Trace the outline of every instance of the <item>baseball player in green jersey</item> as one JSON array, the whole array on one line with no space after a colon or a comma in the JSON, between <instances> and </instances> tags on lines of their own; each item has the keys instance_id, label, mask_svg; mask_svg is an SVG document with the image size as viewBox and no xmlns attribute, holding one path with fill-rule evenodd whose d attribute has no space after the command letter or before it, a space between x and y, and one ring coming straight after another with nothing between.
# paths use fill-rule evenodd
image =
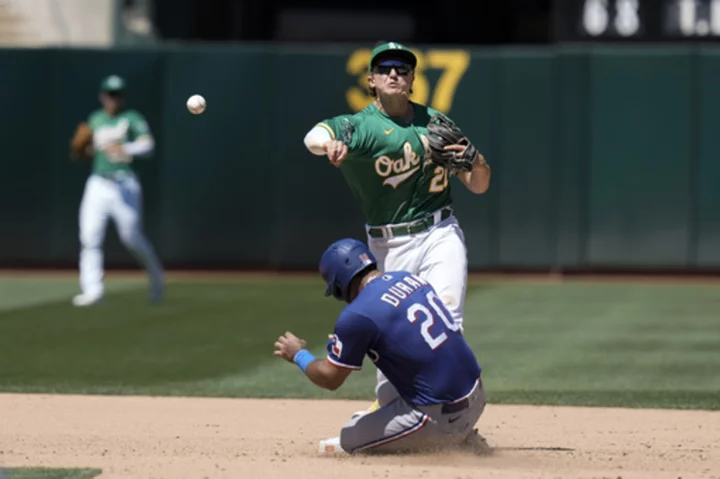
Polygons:
<instances>
[{"instance_id":1,"label":"baseball player in green jersey","mask_svg":"<svg viewBox=\"0 0 720 479\"><path fill-rule=\"evenodd\" d=\"M489 188L490 168L479 152L468 171L450 171L429 161L428 153L427 126L432 115L440 113L430 107L412 102L410 98L417 59L410 49L394 41L376 45L371 54L367 79L374 101L359 113L338 115L319 122L305 135L304 142L308 150L315 155L326 155L332 165L339 167L354 195L359 200L365 218L368 246L378 262L380 271L406 270L420 276L432 285L462 328L467 275L467 252L463 232L453 212L450 176L455 176L473 193L482 194ZM451 145L446 149L454 150L459 158L465 151L468 145ZM379 373L378 380L381 384L385 380Z\"/></svg>"},{"instance_id":2,"label":"baseball player in green jersey","mask_svg":"<svg viewBox=\"0 0 720 479\"><path fill-rule=\"evenodd\" d=\"M149 275L150 299L156 301L162 299L164 288L163 270L152 246L144 234L142 224L142 187L131 166L133 158L150 154L154 149L154 139L146 120L140 112L125 107L125 81L116 74L102 80L99 98L103 108L91 113L87 121L92 132L92 169L86 183L79 211L79 233L81 248L79 263L81 293L72 299L75 306L89 306L101 300L104 293L104 268L103 245L108 218L113 219L122 242L144 267Z\"/></svg>"}]
</instances>

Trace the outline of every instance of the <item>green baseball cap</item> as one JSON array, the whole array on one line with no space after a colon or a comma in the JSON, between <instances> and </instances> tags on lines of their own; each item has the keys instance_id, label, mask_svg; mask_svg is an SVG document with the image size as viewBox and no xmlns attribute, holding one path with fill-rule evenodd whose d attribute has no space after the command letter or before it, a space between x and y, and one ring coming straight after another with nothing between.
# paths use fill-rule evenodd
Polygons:
<instances>
[{"instance_id":1,"label":"green baseball cap","mask_svg":"<svg viewBox=\"0 0 720 479\"><path fill-rule=\"evenodd\" d=\"M376 46L372 51L370 61L368 67L370 71L379 61L391 59L400 60L406 62L414 69L417 63L417 59L414 53L407 47L397 42L388 42Z\"/></svg>"},{"instance_id":2,"label":"green baseball cap","mask_svg":"<svg viewBox=\"0 0 720 479\"><path fill-rule=\"evenodd\" d=\"M126 87L125 80L121 77L117 75L110 75L102 80L101 85L101 91L106 92L117 92L124 91Z\"/></svg>"}]
</instances>

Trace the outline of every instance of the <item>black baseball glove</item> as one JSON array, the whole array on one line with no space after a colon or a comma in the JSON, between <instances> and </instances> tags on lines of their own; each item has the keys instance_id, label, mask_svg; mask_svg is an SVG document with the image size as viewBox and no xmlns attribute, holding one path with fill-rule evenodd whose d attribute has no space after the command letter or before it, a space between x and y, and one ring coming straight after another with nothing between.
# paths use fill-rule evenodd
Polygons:
<instances>
[{"instance_id":1,"label":"black baseball glove","mask_svg":"<svg viewBox=\"0 0 720 479\"><path fill-rule=\"evenodd\" d=\"M428 141L430 159L436 164L450 170L467 171L471 170L478 155L478 151L456 125L445 117L441 115L436 114L431 117L427 127L428 131L427 137ZM462 145L467 147L461 157L457 156L457 151L449 150L445 150L444 147L450 145Z\"/></svg>"}]
</instances>

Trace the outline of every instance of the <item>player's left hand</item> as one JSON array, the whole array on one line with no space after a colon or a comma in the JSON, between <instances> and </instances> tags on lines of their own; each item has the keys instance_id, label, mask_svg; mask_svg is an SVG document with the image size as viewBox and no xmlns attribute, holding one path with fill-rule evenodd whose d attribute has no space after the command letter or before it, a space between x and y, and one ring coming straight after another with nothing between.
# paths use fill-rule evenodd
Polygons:
<instances>
[{"instance_id":1,"label":"player's left hand","mask_svg":"<svg viewBox=\"0 0 720 479\"><path fill-rule=\"evenodd\" d=\"M119 144L114 144L105 148L103 151L107 156L109 161L112 163L130 163L132 160L132 156L126 154L124 150L123 145Z\"/></svg>"},{"instance_id":2,"label":"player's left hand","mask_svg":"<svg viewBox=\"0 0 720 479\"><path fill-rule=\"evenodd\" d=\"M297 352L306 348L307 345L305 341L297 337L290 332L286 332L284 335L279 337L277 342L275 342L275 350L274 355L281 357L292 363Z\"/></svg>"},{"instance_id":3,"label":"player's left hand","mask_svg":"<svg viewBox=\"0 0 720 479\"><path fill-rule=\"evenodd\" d=\"M445 150L451 151L455 151L456 153L456 157L461 159L468 147L468 145L456 144L451 144L453 145L448 145L443 148Z\"/></svg>"},{"instance_id":4,"label":"player's left hand","mask_svg":"<svg viewBox=\"0 0 720 479\"><path fill-rule=\"evenodd\" d=\"M444 147L443 149L449 151L454 151L457 159L459 163L468 163L468 160L464 158L468 149L471 146L468 144L452 144ZM451 167L452 174L458 174L463 172L467 172L472 170L473 166L478 164L477 157L469 161L469 165L464 165L464 168L460 168L456 166Z\"/></svg>"}]
</instances>

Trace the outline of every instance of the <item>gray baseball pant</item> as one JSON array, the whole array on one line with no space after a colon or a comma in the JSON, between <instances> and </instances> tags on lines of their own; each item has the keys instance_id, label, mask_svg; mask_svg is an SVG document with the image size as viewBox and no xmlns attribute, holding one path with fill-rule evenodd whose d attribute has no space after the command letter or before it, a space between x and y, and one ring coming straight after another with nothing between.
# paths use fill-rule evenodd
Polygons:
<instances>
[{"instance_id":1,"label":"gray baseball pant","mask_svg":"<svg viewBox=\"0 0 720 479\"><path fill-rule=\"evenodd\" d=\"M355 417L343 426L340 436L340 445L347 453L381 453L418 452L459 445L473 432L475 425L484 411L486 400L482 382L479 378L476 384L466 397L453 403L428 406L414 406L398 395L396 388L386 381L378 386L377 394L381 407L373 412Z\"/></svg>"}]
</instances>

